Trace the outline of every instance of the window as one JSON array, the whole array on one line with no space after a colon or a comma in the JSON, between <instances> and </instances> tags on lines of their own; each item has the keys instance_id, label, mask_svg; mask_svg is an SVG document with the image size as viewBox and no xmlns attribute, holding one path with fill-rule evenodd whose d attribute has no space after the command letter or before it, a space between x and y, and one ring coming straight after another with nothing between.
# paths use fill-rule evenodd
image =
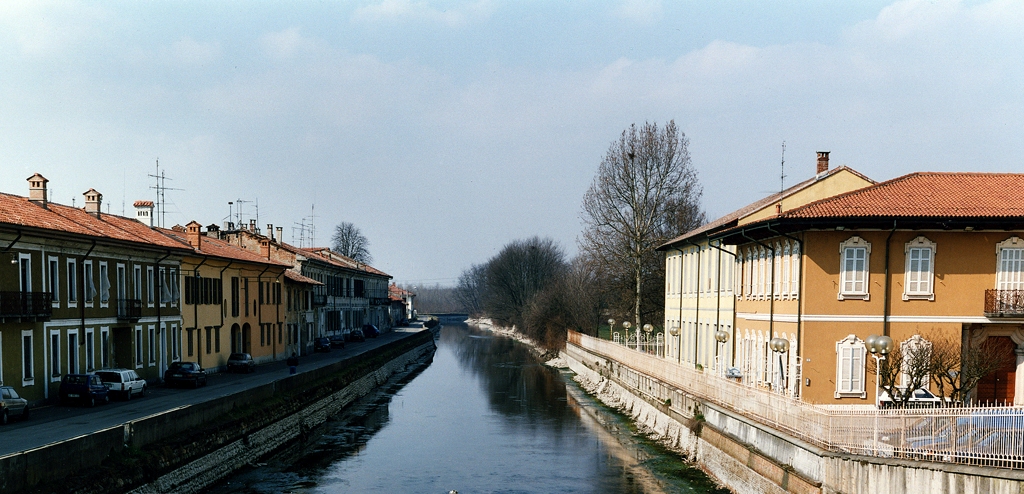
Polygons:
<instances>
[{"instance_id":1,"label":"window","mask_svg":"<svg viewBox=\"0 0 1024 494\"><path fill-rule=\"evenodd\" d=\"M60 349L60 337L59 330L52 330L50 334L50 362L51 380L58 380L61 374L60 370L61 366Z\"/></svg>"},{"instance_id":2,"label":"window","mask_svg":"<svg viewBox=\"0 0 1024 494\"><path fill-rule=\"evenodd\" d=\"M782 248L782 261L780 264L781 274L780 287L781 285L780 295L784 295L784 298L788 298L790 289L790 281L791 271L790 267L791 263L790 245L787 241Z\"/></svg>"},{"instance_id":3,"label":"window","mask_svg":"<svg viewBox=\"0 0 1024 494\"><path fill-rule=\"evenodd\" d=\"M105 327L101 327L101 335L100 339L101 347L100 351L101 355L101 366L104 368L110 368L110 357L109 332L109 328Z\"/></svg>"},{"instance_id":4,"label":"window","mask_svg":"<svg viewBox=\"0 0 1024 494\"><path fill-rule=\"evenodd\" d=\"M868 287L868 272L870 248L870 244L857 235L840 244L841 264L839 300L854 299L869 300Z\"/></svg>"},{"instance_id":5,"label":"window","mask_svg":"<svg viewBox=\"0 0 1024 494\"><path fill-rule=\"evenodd\" d=\"M33 330L22 330L22 366L23 376L22 381L23 385L30 385L34 383L33 333Z\"/></svg>"},{"instance_id":6,"label":"window","mask_svg":"<svg viewBox=\"0 0 1024 494\"><path fill-rule=\"evenodd\" d=\"M800 247L799 243L793 243L791 251L792 258L791 265L792 271L790 279L790 295L795 298L799 295L800 267Z\"/></svg>"},{"instance_id":7,"label":"window","mask_svg":"<svg viewBox=\"0 0 1024 494\"><path fill-rule=\"evenodd\" d=\"M19 254L19 288L21 292L32 292L31 275L31 259L30 254Z\"/></svg>"},{"instance_id":8,"label":"window","mask_svg":"<svg viewBox=\"0 0 1024 494\"><path fill-rule=\"evenodd\" d=\"M997 272L997 281L996 288L999 290L1020 290L1024 289L1024 241L1015 236L997 244L998 261Z\"/></svg>"},{"instance_id":9,"label":"window","mask_svg":"<svg viewBox=\"0 0 1024 494\"><path fill-rule=\"evenodd\" d=\"M214 337L215 348L215 352L220 353L221 351L221 334L219 326L214 329L215 332Z\"/></svg>"},{"instance_id":10,"label":"window","mask_svg":"<svg viewBox=\"0 0 1024 494\"><path fill-rule=\"evenodd\" d=\"M847 397L866 398L864 378L865 374L865 350L864 341L852 334L837 343L837 373L835 398L842 398Z\"/></svg>"},{"instance_id":11,"label":"window","mask_svg":"<svg viewBox=\"0 0 1024 494\"><path fill-rule=\"evenodd\" d=\"M135 330L135 358L136 368L141 368L143 363L143 333L141 327L137 327Z\"/></svg>"},{"instance_id":12,"label":"window","mask_svg":"<svg viewBox=\"0 0 1024 494\"><path fill-rule=\"evenodd\" d=\"M51 294L53 306L58 307L59 305L59 279L60 281L59 272L59 261L57 257L52 256L48 258L48 285L49 293Z\"/></svg>"},{"instance_id":13,"label":"window","mask_svg":"<svg viewBox=\"0 0 1024 494\"><path fill-rule=\"evenodd\" d=\"M141 301L142 299L142 270L141 266L133 266L133 299Z\"/></svg>"},{"instance_id":14,"label":"window","mask_svg":"<svg viewBox=\"0 0 1024 494\"><path fill-rule=\"evenodd\" d=\"M127 299L127 274L125 264L119 264L116 266L117 294L118 300L122 300Z\"/></svg>"},{"instance_id":15,"label":"window","mask_svg":"<svg viewBox=\"0 0 1024 494\"><path fill-rule=\"evenodd\" d=\"M156 363L157 353L157 345L155 327L151 325L148 328L148 345L149 361L150 365L154 365Z\"/></svg>"},{"instance_id":16,"label":"window","mask_svg":"<svg viewBox=\"0 0 1024 494\"><path fill-rule=\"evenodd\" d=\"M67 276L68 284L67 282L68 307L73 308L77 306L78 293L77 294L78 282L77 262L73 259L67 259Z\"/></svg>"},{"instance_id":17,"label":"window","mask_svg":"<svg viewBox=\"0 0 1024 494\"><path fill-rule=\"evenodd\" d=\"M205 327L206 332L205 336L206 338L206 353L211 355L212 351L212 327Z\"/></svg>"},{"instance_id":18,"label":"window","mask_svg":"<svg viewBox=\"0 0 1024 494\"><path fill-rule=\"evenodd\" d=\"M170 304L173 306L177 305L180 298L179 284L178 275L178 271L173 268L168 269L169 276Z\"/></svg>"},{"instance_id":19,"label":"window","mask_svg":"<svg viewBox=\"0 0 1024 494\"><path fill-rule=\"evenodd\" d=\"M86 306L90 307L94 304L94 300L96 296L96 291L93 273L93 265L91 260L88 260L83 263L85 290L85 302Z\"/></svg>"},{"instance_id":20,"label":"window","mask_svg":"<svg viewBox=\"0 0 1024 494\"><path fill-rule=\"evenodd\" d=\"M106 262L101 261L99 264L100 288L99 292L101 307L106 307L110 298L110 289L111 287L109 278L108 267Z\"/></svg>"},{"instance_id":21,"label":"window","mask_svg":"<svg viewBox=\"0 0 1024 494\"><path fill-rule=\"evenodd\" d=\"M88 372L95 370L95 354L94 333L93 328L86 328L85 336L86 356L85 354L86 362L86 367Z\"/></svg>"},{"instance_id":22,"label":"window","mask_svg":"<svg viewBox=\"0 0 1024 494\"><path fill-rule=\"evenodd\" d=\"M68 374L80 373L78 357L78 335L76 330L68 331Z\"/></svg>"},{"instance_id":23,"label":"window","mask_svg":"<svg viewBox=\"0 0 1024 494\"><path fill-rule=\"evenodd\" d=\"M782 265L780 261L782 252L780 243L775 243L772 254L773 276L772 288L773 294L773 298L780 299L782 294L782 274L781 267Z\"/></svg>"},{"instance_id":24,"label":"window","mask_svg":"<svg viewBox=\"0 0 1024 494\"><path fill-rule=\"evenodd\" d=\"M933 258L935 250L935 243L922 236L919 236L907 244L905 249L906 255L905 290L903 296L903 300L917 299L922 300L934 300L933 279Z\"/></svg>"},{"instance_id":25,"label":"window","mask_svg":"<svg viewBox=\"0 0 1024 494\"><path fill-rule=\"evenodd\" d=\"M240 310L240 292L239 277L231 277L231 317L238 317Z\"/></svg>"},{"instance_id":26,"label":"window","mask_svg":"<svg viewBox=\"0 0 1024 494\"><path fill-rule=\"evenodd\" d=\"M154 268L150 266L147 269L147 303L149 307L153 307L155 302L156 284L156 279L154 275Z\"/></svg>"}]
</instances>

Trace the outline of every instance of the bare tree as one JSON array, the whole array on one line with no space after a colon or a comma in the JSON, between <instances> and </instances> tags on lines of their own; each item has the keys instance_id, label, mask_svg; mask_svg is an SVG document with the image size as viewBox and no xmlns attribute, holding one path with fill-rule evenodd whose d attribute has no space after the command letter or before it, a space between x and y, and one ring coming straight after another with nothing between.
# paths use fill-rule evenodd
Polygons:
<instances>
[{"instance_id":1,"label":"bare tree","mask_svg":"<svg viewBox=\"0 0 1024 494\"><path fill-rule=\"evenodd\" d=\"M354 224L347 222L342 222L336 226L332 239L332 249L336 252L362 263L368 264L372 262L372 257L368 251L369 241Z\"/></svg>"},{"instance_id":2,"label":"bare tree","mask_svg":"<svg viewBox=\"0 0 1024 494\"><path fill-rule=\"evenodd\" d=\"M579 245L599 271L606 273L609 279L601 282L613 289L629 287L628 295L622 298L632 303L629 309L637 326L647 313L659 313L664 300L659 296L649 296L662 292L664 284L663 258L655 249L671 237L700 225L705 219L699 206L702 190L688 152L688 140L671 120L666 126L659 128L657 124L631 125L610 146L600 165L598 174L584 197L581 216L586 226Z\"/></svg>"},{"instance_id":3,"label":"bare tree","mask_svg":"<svg viewBox=\"0 0 1024 494\"><path fill-rule=\"evenodd\" d=\"M971 393L983 378L1015 361L1014 353L991 338L979 344L966 343L962 345L960 340L947 335L933 336L932 374L935 378L935 383L940 396L949 398L955 403L965 403L970 401Z\"/></svg>"},{"instance_id":4,"label":"bare tree","mask_svg":"<svg viewBox=\"0 0 1024 494\"><path fill-rule=\"evenodd\" d=\"M906 407L915 390L926 387L932 370L932 359L934 343L921 340L929 344L912 347L901 344L897 344L884 360L877 363L881 368L877 367L875 359L869 359L867 363L867 371L878 375L878 387L888 395L893 406L900 407Z\"/></svg>"},{"instance_id":5,"label":"bare tree","mask_svg":"<svg viewBox=\"0 0 1024 494\"><path fill-rule=\"evenodd\" d=\"M483 304L484 292L486 285L486 266L474 264L460 275L455 291L455 297L466 312L473 316L480 316L483 312Z\"/></svg>"},{"instance_id":6,"label":"bare tree","mask_svg":"<svg viewBox=\"0 0 1024 494\"><path fill-rule=\"evenodd\" d=\"M534 237L529 239L514 241L507 245L493 258L486 265L486 287L483 293L483 306L486 313L499 322L524 329L525 313L534 296L540 293L562 273L565 268L564 252L551 240Z\"/></svg>"}]
</instances>

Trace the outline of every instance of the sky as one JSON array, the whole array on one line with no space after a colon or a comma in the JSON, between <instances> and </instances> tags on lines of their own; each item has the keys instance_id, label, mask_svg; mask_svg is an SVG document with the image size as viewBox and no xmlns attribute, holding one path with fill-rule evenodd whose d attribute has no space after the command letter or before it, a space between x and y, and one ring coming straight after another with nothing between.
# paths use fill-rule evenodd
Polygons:
<instances>
[{"instance_id":1,"label":"sky","mask_svg":"<svg viewBox=\"0 0 1024 494\"><path fill-rule=\"evenodd\" d=\"M351 221L368 237L374 265L405 285L453 285L464 268L487 261L510 241L535 236L553 238L571 256L578 252L581 201L608 147L632 123L675 121L688 138L692 162L703 188L703 207L712 219L814 175L816 151L830 151L832 166L847 165L879 182L917 171L1022 172L1024 95L1024 1L787 2L723 1L315 1L92 2L0 1L0 192L28 195L26 178L38 171L48 178L52 201L81 206L86 189L102 192L105 211L132 216L134 200L153 200L157 159L166 178L166 224L222 224L233 213L267 224L283 227L285 242L327 245L334 225Z\"/></svg>"}]
</instances>

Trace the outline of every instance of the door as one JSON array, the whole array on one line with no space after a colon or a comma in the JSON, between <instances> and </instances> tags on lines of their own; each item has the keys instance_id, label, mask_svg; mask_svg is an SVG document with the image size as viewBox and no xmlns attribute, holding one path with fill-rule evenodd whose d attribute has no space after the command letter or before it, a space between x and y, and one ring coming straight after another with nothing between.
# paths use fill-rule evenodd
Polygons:
<instances>
[{"instance_id":1,"label":"door","mask_svg":"<svg viewBox=\"0 0 1024 494\"><path fill-rule=\"evenodd\" d=\"M1016 362L1011 359L1001 368L985 376L978 384L976 388L976 397L978 402L982 403L1001 404L1005 403L1012 404L1014 399ZM1016 345L1009 336L988 337L993 349L998 349L999 353L1006 352L1013 356Z\"/></svg>"}]
</instances>

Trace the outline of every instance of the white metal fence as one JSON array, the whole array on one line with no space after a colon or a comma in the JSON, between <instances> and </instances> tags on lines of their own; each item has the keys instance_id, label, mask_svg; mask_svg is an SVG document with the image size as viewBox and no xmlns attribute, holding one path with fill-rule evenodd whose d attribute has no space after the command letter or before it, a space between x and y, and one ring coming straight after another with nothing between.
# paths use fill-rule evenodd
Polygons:
<instances>
[{"instance_id":1,"label":"white metal fence","mask_svg":"<svg viewBox=\"0 0 1024 494\"><path fill-rule=\"evenodd\" d=\"M647 354L664 357L666 348L664 337L664 333L660 332L654 333L639 333L634 331L622 333L613 330L612 335L612 341L617 344L626 346L630 348Z\"/></svg>"},{"instance_id":2,"label":"white metal fence","mask_svg":"<svg viewBox=\"0 0 1024 494\"><path fill-rule=\"evenodd\" d=\"M832 408L806 403L788 396L741 383L639 351L635 347L570 332L568 343L617 362L639 374L618 371L622 381L638 391L691 416L691 399L680 395L676 388L696 399L713 403L755 421L827 450L879 457L910 458L953 463L995 466L1018 469L1024 468L1024 407L977 407L919 408L871 410Z\"/></svg>"}]
</instances>

